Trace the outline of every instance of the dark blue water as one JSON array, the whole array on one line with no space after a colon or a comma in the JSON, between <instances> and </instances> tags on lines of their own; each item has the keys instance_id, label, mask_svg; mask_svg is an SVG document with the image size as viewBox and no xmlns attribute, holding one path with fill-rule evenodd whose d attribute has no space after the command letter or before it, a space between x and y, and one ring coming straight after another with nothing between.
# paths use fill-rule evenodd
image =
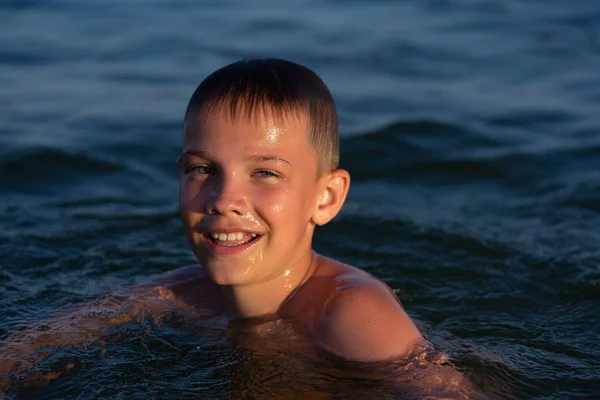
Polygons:
<instances>
[{"instance_id":1,"label":"dark blue water","mask_svg":"<svg viewBox=\"0 0 600 400\"><path fill-rule=\"evenodd\" d=\"M181 118L195 85L216 68L243 57L276 56L302 63L316 70L329 85L337 101L341 120L342 164L354 178L346 206L339 218L316 233L315 247L323 253L361 267L389 283L430 341L484 393L508 399L600 399L600 230L600 3L595 1L529 0L358 1L234 2L148 1L138 2L2 0L0 10L0 339L34 326L60 310L131 286L137 279L194 262L178 222L176 158L181 140ZM353 394L361 398L378 394L381 381L323 357L298 362L301 353L283 354L276 364L269 351L243 342L263 343L269 339L226 332L220 321L201 322L175 313L162 321L140 320L110 333L103 343L54 349L32 372L64 371L47 385L15 388L20 398L256 398Z\"/></svg>"}]
</instances>

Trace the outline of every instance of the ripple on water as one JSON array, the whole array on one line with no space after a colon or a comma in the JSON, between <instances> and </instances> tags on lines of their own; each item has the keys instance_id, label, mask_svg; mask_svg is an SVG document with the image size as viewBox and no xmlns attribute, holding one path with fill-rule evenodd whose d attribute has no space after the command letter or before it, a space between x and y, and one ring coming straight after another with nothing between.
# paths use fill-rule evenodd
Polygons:
<instances>
[{"instance_id":1,"label":"ripple on water","mask_svg":"<svg viewBox=\"0 0 600 400\"><path fill-rule=\"evenodd\" d=\"M51 398L58 395L67 399L81 392L83 385L94 397L142 395L153 396L177 386L177 399L201 395L210 398L362 398L387 398L398 396L408 399L420 398L434 387L433 395L459 399L478 391L449 364L446 356L433 350L429 344L418 348L407 358L390 362L368 363L349 362L317 348L285 321L279 320L233 326L219 318L207 321L192 321L183 314L173 314L154 321L150 319L126 325L115 330L101 343L63 348L47 355L34 372L25 373L29 386L22 389L19 394L26 398ZM55 371L62 371L64 378L52 381L42 389L38 386Z\"/></svg>"}]
</instances>

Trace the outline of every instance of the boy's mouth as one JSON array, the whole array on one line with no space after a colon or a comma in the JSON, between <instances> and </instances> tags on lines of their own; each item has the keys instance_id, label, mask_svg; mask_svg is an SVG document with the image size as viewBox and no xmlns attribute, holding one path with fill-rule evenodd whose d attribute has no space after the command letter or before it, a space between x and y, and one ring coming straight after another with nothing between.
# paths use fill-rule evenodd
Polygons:
<instances>
[{"instance_id":1,"label":"boy's mouth","mask_svg":"<svg viewBox=\"0 0 600 400\"><path fill-rule=\"evenodd\" d=\"M261 236L255 233L241 232L208 232L203 235L207 240L218 246L233 247L244 245L249 243L257 239Z\"/></svg>"}]
</instances>

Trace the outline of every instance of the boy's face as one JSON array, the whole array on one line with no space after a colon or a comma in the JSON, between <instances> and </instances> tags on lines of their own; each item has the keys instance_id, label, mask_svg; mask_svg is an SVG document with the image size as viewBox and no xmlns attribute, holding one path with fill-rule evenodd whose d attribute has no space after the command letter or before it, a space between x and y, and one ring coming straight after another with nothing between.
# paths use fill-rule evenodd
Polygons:
<instances>
[{"instance_id":1,"label":"boy's face","mask_svg":"<svg viewBox=\"0 0 600 400\"><path fill-rule=\"evenodd\" d=\"M317 173L317 155L308 138L308 121L306 117L290 116L281 121L262 114L250 119L241 117L234 121L225 107L211 112L189 117L185 125L180 184L180 210L187 236L193 251L209 277L219 285L246 285L266 281L310 259L312 238L314 226L312 221L322 189Z\"/></svg>"}]
</instances>

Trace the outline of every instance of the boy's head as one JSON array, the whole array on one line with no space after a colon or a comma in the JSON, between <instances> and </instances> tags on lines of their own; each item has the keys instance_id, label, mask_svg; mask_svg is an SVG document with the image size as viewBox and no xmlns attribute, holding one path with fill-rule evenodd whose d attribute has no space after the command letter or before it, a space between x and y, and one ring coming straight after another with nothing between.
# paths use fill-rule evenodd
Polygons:
<instances>
[{"instance_id":1,"label":"boy's head","mask_svg":"<svg viewBox=\"0 0 600 400\"><path fill-rule=\"evenodd\" d=\"M228 65L216 71L206 78L194 92L189 102L185 116L186 122L189 116L196 116L203 112L210 112L216 109L226 109L233 118L253 118L258 114L267 114L276 119L280 120L292 115L302 118L308 118L308 137L317 154L318 174L335 170L339 164L339 150L338 117L334 100L325 83L311 70L303 66L285 60L271 59L261 59L243 60Z\"/></svg>"},{"instance_id":2,"label":"boy's head","mask_svg":"<svg viewBox=\"0 0 600 400\"><path fill-rule=\"evenodd\" d=\"M348 172L337 169L339 148L335 105L328 89L316 74L304 67L282 60L267 59L237 62L218 70L203 81L193 95L186 111L183 153L179 160L181 172L180 189L180 210L190 245L209 277L221 285L244 285L267 280L293 266L305 266L312 253L311 244L314 226L325 224L337 214L344 202L349 184Z\"/></svg>"}]
</instances>

